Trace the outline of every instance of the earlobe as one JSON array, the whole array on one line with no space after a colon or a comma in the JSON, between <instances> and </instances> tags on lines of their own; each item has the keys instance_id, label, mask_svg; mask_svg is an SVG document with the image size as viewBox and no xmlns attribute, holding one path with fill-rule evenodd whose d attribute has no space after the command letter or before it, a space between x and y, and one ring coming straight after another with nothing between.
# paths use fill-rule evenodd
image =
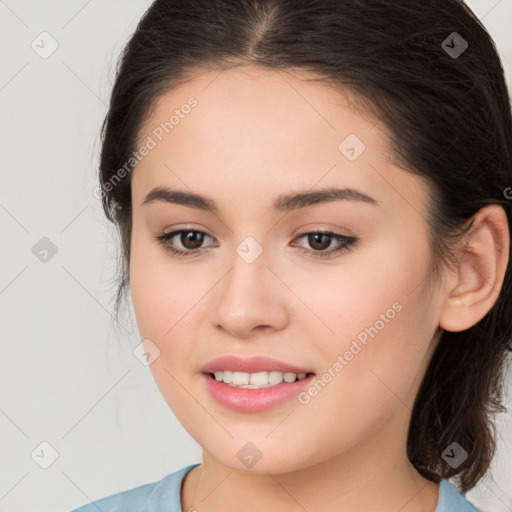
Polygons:
<instances>
[{"instance_id":1,"label":"earlobe","mask_svg":"<svg viewBox=\"0 0 512 512\"><path fill-rule=\"evenodd\" d=\"M440 313L440 327L447 331L456 332L468 329L480 321L492 308L500 293L509 259L509 245L510 241L509 228L505 211L500 205L489 205L479 210L473 217L474 223L460 251L458 265L451 273L445 293L444 303Z\"/></svg>"}]
</instances>

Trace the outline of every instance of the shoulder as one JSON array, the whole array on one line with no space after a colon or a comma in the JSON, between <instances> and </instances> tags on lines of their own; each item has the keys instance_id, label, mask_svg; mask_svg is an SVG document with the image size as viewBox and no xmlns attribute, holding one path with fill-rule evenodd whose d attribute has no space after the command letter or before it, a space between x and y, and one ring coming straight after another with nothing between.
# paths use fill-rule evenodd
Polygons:
<instances>
[{"instance_id":1,"label":"shoulder","mask_svg":"<svg viewBox=\"0 0 512 512\"><path fill-rule=\"evenodd\" d=\"M98 510L105 512L162 512L181 511L180 496L181 484L185 476L188 472L200 464L194 464L185 467L164 477L158 481L142 485L105 497L82 506L70 512L98 512Z\"/></svg>"},{"instance_id":2,"label":"shoulder","mask_svg":"<svg viewBox=\"0 0 512 512\"><path fill-rule=\"evenodd\" d=\"M477 508L468 501L464 495L460 493L456 487L452 483L445 479L440 480L439 499L435 512L480 512Z\"/></svg>"}]
</instances>

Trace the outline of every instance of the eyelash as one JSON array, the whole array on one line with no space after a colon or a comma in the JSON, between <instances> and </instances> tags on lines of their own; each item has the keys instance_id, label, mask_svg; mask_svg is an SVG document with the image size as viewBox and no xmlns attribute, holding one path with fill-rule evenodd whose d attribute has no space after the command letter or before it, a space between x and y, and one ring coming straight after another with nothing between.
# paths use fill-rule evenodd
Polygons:
<instances>
[{"instance_id":1,"label":"eyelash","mask_svg":"<svg viewBox=\"0 0 512 512\"><path fill-rule=\"evenodd\" d=\"M321 258L330 256L337 253L350 249L358 242L358 238L354 237L350 237L327 231L322 231L318 230L304 233L295 238L299 239L308 235L317 234L326 235L331 237L340 243L339 247L333 250L325 251L321 251L309 250L299 246L299 248L302 252L311 253L312 256ZM178 234L185 233L200 233L207 236L211 236L202 231L190 229L181 229L155 236L155 239L168 251L174 255L181 258L186 257L190 257L204 251L202 250L206 248L202 248L191 250L182 250L172 247L169 242L172 238Z\"/></svg>"}]
</instances>

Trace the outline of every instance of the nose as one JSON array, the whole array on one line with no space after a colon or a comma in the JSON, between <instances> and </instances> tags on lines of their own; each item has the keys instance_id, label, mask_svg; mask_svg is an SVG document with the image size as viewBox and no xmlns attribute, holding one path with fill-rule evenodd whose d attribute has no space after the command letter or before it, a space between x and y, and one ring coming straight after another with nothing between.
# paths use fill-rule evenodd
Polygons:
<instances>
[{"instance_id":1,"label":"nose","mask_svg":"<svg viewBox=\"0 0 512 512\"><path fill-rule=\"evenodd\" d=\"M221 329L238 339L246 339L259 332L270 332L283 329L286 325L288 320L288 312L286 306L286 289L275 275L275 270L271 271L264 253L250 264L236 254L233 260L233 265L231 269L219 284L217 294L213 321L216 328Z\"/></svg>"}]
</instances>

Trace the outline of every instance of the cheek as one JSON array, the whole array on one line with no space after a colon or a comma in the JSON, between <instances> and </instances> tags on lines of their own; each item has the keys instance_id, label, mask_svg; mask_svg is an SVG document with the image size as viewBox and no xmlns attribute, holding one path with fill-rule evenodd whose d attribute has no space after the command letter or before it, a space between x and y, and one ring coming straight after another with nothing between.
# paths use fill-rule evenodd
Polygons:
<instances>
[{"instance_id":1,"label":"cheek","mask_svg":"<svg viewBox=\"0 0 512 512\"><path fill-rule=\"evenodd\" d=\"M198 300L197 296L201 288L201 270L194 269L194 279L189 278L191 273L187 271L186 266L177 265L171 261L171 256L153 240L149 239L151 235L140 234L134 225L130 263L130 289L133 307L141 337L151 338L158 345L169 338L173 333L173 327L192 305Z\"/></svg>"},{"instance_id":2,"label":"cheek","mask_svg":"<svg viewBox=\"0 0 512 512\"><path fill-rule=\"evenodd\" d=\"M198 286L185 272L169 262L168 257L163 249L134 235L132 242L130 265L130 292L140 338L142 340L149 339L158 349L158 355L148 367L162 395L172 410L188 409L194 405L180 383L184 383L186 367L182 362L190 359L190 345L181 341L187 338L186 332L194 318L193 305L197 302ZM153 345L144 343L145 350L155 350Z\"/></svg>"},{"instance_id":3,"label":"cheek","mask_svg":"<svg viewBox=\"0 0 512 512\"><path fill-rule=\"evenodd\" d=\"M380 241L372 242L372 246L358 249L341 257L338 264L310 266L300 272L291 273L286 277L290 287L309 309L312 314L307 315L310 323L317 322L324 332L326 339L330 337L331 341L350 339L376 323L382 328L381 314L392 320L398 316L397 309L406 308L410 312L418 308L420 285L426 281L429 257L427 247L419 242L413 247L398 236L386 243Z\"/></svg>"},{"instance_id":4,"label":"cheek","mask_svg":"<svg viewBox=\"0 0 512 512\"><path fill-rule=\"evenodd\" d=\"M375 374L384 376L392 389L403 389L407 394L407 387L420 368L436 325L434 309L429 302L427 291L428 280L429 254L427 244L419 239L412 248L405 237L398 237L385 244L375 244L375 248L353 253L339 265L316 271L313 279L296 277L292 288L302 298L314 315L307 315L311 336L316 337L315 348L322 352L327 369L335 363L340 354L346 362L343 372L359 398L372 400L372 386L383 387Z\"/></svg>"}]
</instances>

